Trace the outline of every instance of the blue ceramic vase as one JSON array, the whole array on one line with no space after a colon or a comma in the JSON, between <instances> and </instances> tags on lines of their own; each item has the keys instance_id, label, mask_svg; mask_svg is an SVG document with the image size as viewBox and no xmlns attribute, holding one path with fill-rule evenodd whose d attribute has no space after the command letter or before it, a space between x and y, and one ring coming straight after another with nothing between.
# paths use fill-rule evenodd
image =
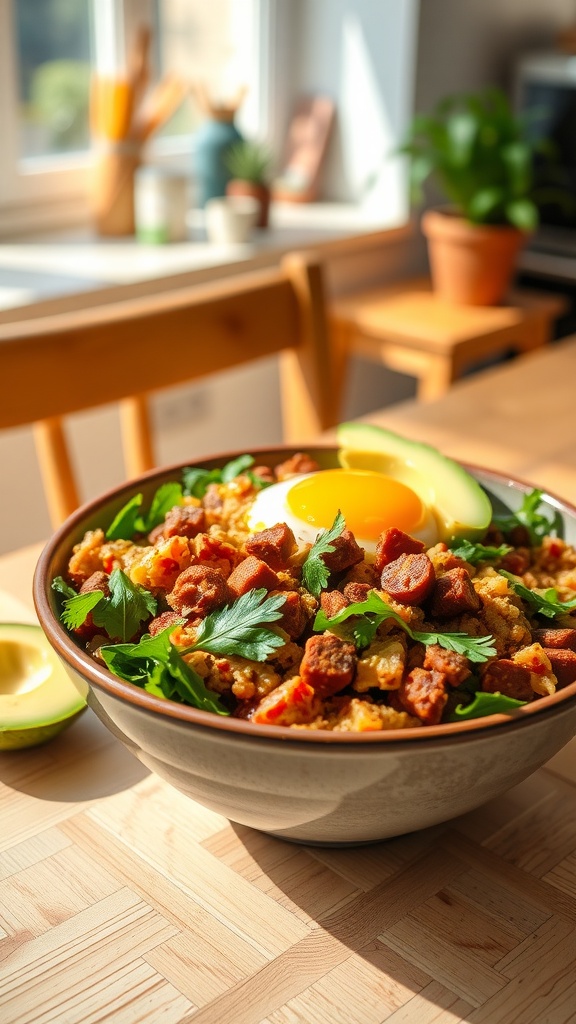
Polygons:
<instances>
[{"instance_id":1,"label":"blue ceramic vase","mask_svg":"<svg viewBox=\"0 0 576 1024\"><path fill-rule=\"evenodd\" d=\"M232 144L242 140L242 136L232 121L214 118L208 118L200 127L196 135L194 169L197 191L197 203L202 208L209 199L225 195L227 182L232 178L225 164L226 153Z\"/></svg>"}]
</instances>

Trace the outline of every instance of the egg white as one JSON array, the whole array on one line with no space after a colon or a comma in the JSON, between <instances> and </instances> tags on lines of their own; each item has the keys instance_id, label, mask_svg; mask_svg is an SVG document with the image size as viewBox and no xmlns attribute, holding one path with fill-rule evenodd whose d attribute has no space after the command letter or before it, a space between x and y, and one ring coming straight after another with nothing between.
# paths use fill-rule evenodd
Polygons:
<instances>
[{"instance_id":1,"label":"egg white","mask_svg":"<svg viewBox=\"0 0 576 1024\"><path fill-rule=\"evenodd\" d=\"M318 474L309 473L295 475L286 480L271 485L259 491L247 513L246 520L248 528L255 533L280 523L287 523L299 544L313 544L323 528L317 526L294 514L288 504L288 495L293 486L302 480ZM424 504L423 518L417 528L409 530L411 535L421 540L429 547L437 543L439 536L438 526L433 510ZM376 552L376 540L355 535L356 542L365 550L367 560L372 560ZM334 508L334 518L339 509ZM402 529L401 524L397 526Z\"/></svg>"}]
</instances>

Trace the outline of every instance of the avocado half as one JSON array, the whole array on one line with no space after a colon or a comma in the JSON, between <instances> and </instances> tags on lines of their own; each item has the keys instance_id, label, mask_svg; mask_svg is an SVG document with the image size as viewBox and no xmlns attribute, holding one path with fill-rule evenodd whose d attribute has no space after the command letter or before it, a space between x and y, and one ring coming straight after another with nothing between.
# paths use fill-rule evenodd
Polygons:
<instances>
[{"instance_id":1,"label":"avocado half","mask_svg":"<svg viewBox=\"0 0 576 1024\"><path fill-rule=\"evenodd\" d=\"M489 498L476 480L459 464L425 443L408 440L386 429L371 424L343 423L338 427L339 459L343 467L376 470L401 481L413 489L432 510L437 520L440 540L448 542L459 539L477 539L484 534L491 522L492 510Z\"/></svg>"},{"instance_id":2,"label":"avocado half","mask_svg":"<svg viewBox=\"0 0 576 1024\"><path fill-rule=\"evenodd\" d=\"M0 628L0 751L36 746L52 739L71 723L86 707L86 702L74 685L49 644L40 626L32 624L11 624L1 623Z\"/></svg>"}]
</instances>

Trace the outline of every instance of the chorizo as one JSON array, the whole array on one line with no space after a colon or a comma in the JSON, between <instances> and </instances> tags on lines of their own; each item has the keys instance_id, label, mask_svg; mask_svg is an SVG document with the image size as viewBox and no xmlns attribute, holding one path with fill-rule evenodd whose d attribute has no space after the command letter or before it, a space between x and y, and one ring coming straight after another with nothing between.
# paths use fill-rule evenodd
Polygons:
<instances>
[{"instance_id":1,"label":"chorizo","mask_svg":"<svg viewBox=\"0 0 576 1024\"><path fill-rule=\"evenodd\" d=\"M279 523L274 526L251 535L246 541L245 548L247 554L255 556L265 562L275 571L286 569L290 557L296 549L296 541L293 531L284 523Z\"/></svg>"},{"instance_id":2,"label":"chorizo","mask_svg":"<svg viewBox=\"0 0 576 1024\"><path fill-rule=\"evenodd\" d=\"M275 475L277 480L281 481L295 475L316 472L320 469L319 463L313 458L306 453L298 452L275 467Z\"/></svg>"},{"instance_id":3,"label":"chorizo","mask_svg":"<svg viewBox=\"0 0 576 1024\"><path fill-rule=\"evenodd\" d=\"M321 593L320 598L320 606L328 618L331 618L338 614L343 608L347 607L350 602L344 594L338 590L326 590Z\"/></svg>"},{"instance_id":4,"label":"chorizo","mask_svg":"<svg viewBox=\"0 0 576 1024\"><path fill-rule=\"evenodd\" d=\"M517 664L510 659L502 658L489 663L482 672L481 688L483 692L492 693L498 692L516 700L529 702L534 699L535 694L531 684L531 674L529 669L525 666Z\"/></svg>"},{"instance_id":5,"label":"chorizo","mask_svg":"<svg viewBox=\"0 0 576 1024\"><path fill-rule=\"evenodd\" d=\"M442 714L447 701L446 680L444 673L431 669L415 668L403 678L399 690L395 691L397 698L403 709L415 716L426 725L435 725L441 721Z\"/></svg>"},{"instance_id":6,"label":"chorizo","mask_svg":"<svg viewBox=\"0 0 576 1024\"><path fill-rule=\"evenodd\" d=\"M285 598L284 603L279 610L282 612L281 618L276 621L275 625L284 630L289 636L293 640L299 637L303 631L308 621L308 616L299 594L295 591L274 591L270 594L280 594Z\"/></svg>"},{"instance_id":7,"label":"chorizo","mask_svg":"<svg viewBox=\"0 0 576 1024\"><path fill-rule=\"evenodd\" d=\"M383 531L378 538L376 546L375 567L378 573L381 573L384 567L404 554L419 554L425 550L425 543L411 536L398 528L392 527Z\"/></svg>"},{"instance_id":8,"label":"chorizo","mask_svg":"<svg viewBox=\"0 0 576 1024\"><path fill-rule=\"evenodd\" d=\"M550 661L553 672L557 680L558 688L563 688L576 680L576 653L570 649L563 648L543 647L544 651Z\"/></svg>"},{"instance_id":9,"label":"chorizo","mask_svg":"<svg viewBox=\"0 0 576 1024\"><path fill-rule=\"evenodd\" d=\"M162 534L164 538L176 536L183 536L188 538L192 538L206 529L206 515L204 509L200 507L190 505L188 506L176 506L166 514L162 530Z\"/></svg>"},{"instance_id":10,"label":"chorizo","mask_svg":"<svg viewBox=\"0 0 576 1024\"><path fill-rule=\"evenodd\" d=\"M303 681L313 688L317 695L324 697L329 696L342 690L352 681L357 666L357 657L354 645L330 633L315 635L307 640L300 668L300 674Z\"/></svg>"},{"instance_id":11,"label":"chorizo","mask_svg":"<svg viewBox=\"0 0 576 1024\"><path fill-rule=\"evenodd\" d=\"M360 603L366 601L368 595L373 588L368 583L354 582L348 582L343 589L343 596L351 603Z\"/></svg>"},{"instance_id":12,"label":"chorizo","mask_svg":"<svg viewBox=\"0 0 576 1024\"><path fill-rule=\"evenodd\" d=\"M167 596L167 601L171 608L183 616L197 615L203 617L232 600L233 596L220 569L202 565L192 565L179 574L172 590Z\"/></svg>"},{"instance_id":13,"label":"chorizo","mask_svg":"<svg viewBox=\"0 0 576 1024\"><path fill-rule=\"evenodd\" d=\"M386 565L382 571L381 578L381 588L391 597L400 603L408 605L419 605L430 595L435 583L435 575L432 563L428 556L424 553L410 553L402 555Z\"/></svg>"},{"instance_id":14,"label":"chorizo","mask_svg":"<svg viewBox=\"0 0 576 1024\"><path fill-rule=\"evenodd\" d=\"M342 533L331 542L334 550L326 553L321 556L326 567L330 572L339 573L363 561L364 557L364 551L358 544L352 532L345 528Z\"/></svg>"},{"instance_id":15,"label":"chorizo","mask_svg":"<svg viewBox=\"0 0 576 1024\"><path fill-rule=\"evenodd\" d=\"M155 636L162 631L172 625L175 626L181 621L181 615L177 612L173 610L164 611L164 612L152 619L147 628L150 635Z\"/></svg>"},{"instance_id":16,"label":"chorizo","mask_svg":"<svg viewBox=\"0 0 576 1024\"><path fill-rule=\"evenodd\" d=\"M265 562L253 555L249 555L238 564L228 578L228 587L236 598L254 589L263 589L270 591L277 589L279 585L279 580L277 575Z\"/></svg>"},{"instance_id":17,"label":"chorizo","mask_svg":"<svg viewBox=\"0 0 576 1024\"><path fill-rule=\"evenodd\" d=\"M433 669L443 673L449 686L457 687L471 675L471 671L469 662L465 655L444 648L437 644L433 644L426 647L423 665L425 669Z\"/></svg>"},{"instance_id":18,"label":"chorizo","mask_svg":"<svg viewBox=\"0 0 576 1024\"><path fill-rule=\"evenodd\" d=\"M478 611L480 607L480 599L465 568L461 567L452 569L437 578L434 585L430 605L430 610L432 617L440 619L450 619L466 613L472 613Z\"/></svg>"},{"instance_id":19,"label":"chorizo","mask_svg":"<svg viewBox=\"0 0 576 1024\"><path fill-rule=\"evenodd\" d=\"M570 628L551 628L544 627L533 630L533 639L546 648L560 649L565 648L576 652L576 629Z\"/></svg>"}]
</instances>

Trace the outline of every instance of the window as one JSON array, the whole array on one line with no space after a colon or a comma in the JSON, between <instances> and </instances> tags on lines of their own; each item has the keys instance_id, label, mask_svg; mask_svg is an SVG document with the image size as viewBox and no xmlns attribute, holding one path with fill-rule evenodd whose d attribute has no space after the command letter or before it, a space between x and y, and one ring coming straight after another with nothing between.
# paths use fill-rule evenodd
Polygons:
<instances>
[{"instance_id":1,"label":"window","mask_svg":"<svg viewBox=\"0 0 576 1024\"><path fill-rule=\"evenodd\" d=\"M266 15L274 0L63 0L42 0L39 18L39 0L0 0L0 139L0 229L29 222L39 225L43 213L62 220L85 208L88 193L91 150L90 115L90 84L93 71L103 75L125 70L125 54L142 22L152 27L151 68L153 80L170 73L205 84L213 96L243 82L250 87L244 115L261 130L262 48L265 44ZM190 153L192 134L203 114L191 94L154 138L152 151L166 157Z\"/></svg>"}]
</instances>

